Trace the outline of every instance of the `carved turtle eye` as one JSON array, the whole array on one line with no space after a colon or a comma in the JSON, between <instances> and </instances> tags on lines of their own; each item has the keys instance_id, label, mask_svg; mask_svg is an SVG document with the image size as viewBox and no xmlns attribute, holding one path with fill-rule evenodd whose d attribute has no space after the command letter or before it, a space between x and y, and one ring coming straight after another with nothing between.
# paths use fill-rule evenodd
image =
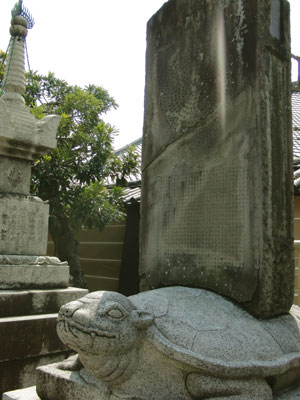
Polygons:
<instances>
[{"instance_id":1,"label":"carved turtle eye","mask_svg":"<svg viewBox=\"0 0 300 400\"><path fill-rule=\"evenodd\" d=\"M122 319L124 316L123 312L119 309L117 308L114 308L110 309L107 313L107 315L115 319Z\"/></svg>"}]
</instances>

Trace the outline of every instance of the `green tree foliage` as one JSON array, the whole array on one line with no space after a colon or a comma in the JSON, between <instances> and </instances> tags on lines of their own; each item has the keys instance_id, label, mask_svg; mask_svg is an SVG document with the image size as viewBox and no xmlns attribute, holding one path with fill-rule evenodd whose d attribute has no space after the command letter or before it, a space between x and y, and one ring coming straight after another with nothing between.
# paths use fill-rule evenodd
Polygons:
<instances>
[{"instance_id":1,"label":"green tree foliage","mask_svg":"<svg viewBox=\"0 0 300 400\"><path fill-rule=\"evenodd\" d=\"M123 218L124 214L122 203L122 186L126 185L126 178L131 174L137 172L138 164L138 156L132 147L122 158L116 157L113 152L112 144L116 131L111 125L103 121L102 116L112 108L116 108L117 104L107 91L101 87L93 85L82 88L70 85L63 80L58 79L52 72L45 76L35 72L27 75L27 83L25 95L25 101L36 118L40 119L46 115L55 114L62 116L57 136L57 149L39 159L32 168L31 193L49 202L50 208L49 230L55 244L56 254L62 261L68 261L73 279L73 284L77 286L86 286L77 253L77 242L74 234L78 229L95 228L102 229L108 223ZM0 63L0 85L3 78L3 69ZM0 59L4 57L4 53L0 51ZM117 184L107 186L108 181Z\"/></svg>"},{"instance_id":2,"label":"green tree foliage","mask_svg":"<svg viewBox=\"0 0 300 400\"><path fill-rule=\"evenodd\" d=\"M6 57L5 51L4 53L1 49L0 52L0 88L1 86L4 75L4 73Z\"/></svg>"}]
</instances>

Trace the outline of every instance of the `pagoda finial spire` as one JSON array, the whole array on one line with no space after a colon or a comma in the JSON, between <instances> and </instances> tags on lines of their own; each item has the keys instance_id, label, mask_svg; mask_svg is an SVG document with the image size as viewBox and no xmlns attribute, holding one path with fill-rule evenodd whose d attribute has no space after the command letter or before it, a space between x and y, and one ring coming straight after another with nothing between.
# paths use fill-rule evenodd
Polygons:
<instances>
[{"instance_id":1,"label":"pagoda finial spire","mask_svg":"<svg viewBox=\"0 0 300 400\"><path fill-rule=\"evenodd\" d=\"M0 162L2 157L18 159L25 163L22 168L27 170L28 185L26 190L29 194L29 188L30 170L32 161L56 147L56 134L60 119L59 115L48 115L40 120L36 119L25 104L23 96L25 89L25 61L24 63L25 43L28 29L32 27L34 23L33 19L27 9L24 8L22 0L18 0L11 12L12 16L10 30L11 37L10 42L10 48L3 83L1 90L4 94L0 98ZM9 190L20 190L15 193L22 193L22 189L14 189L10 188ZM1 170L0 173L0 192L5 191L1 189ZM22 184L26 181L21 179ZM28 162L27 166L24 165Z\"/></svg>"},{"instance_id":2,"label":"pagoda finial spire","mask_svg":"<svg viewBox=\"0 0 300 400\"><path fill-rule=\"evenodd\" d=\"M19 98L19 100L23 101L22 96L25 90L25 64L24 60L25 40L29 29L34 25L34 21L27 9L23 7L23 1L19 0L13 8L11 13L12 15L10 30L11 39L10 40L10 47L6 69L3 81L2 89L5 93L4 97L9 97L13 96L15 99Z\"/></svg>"}]
</instances>

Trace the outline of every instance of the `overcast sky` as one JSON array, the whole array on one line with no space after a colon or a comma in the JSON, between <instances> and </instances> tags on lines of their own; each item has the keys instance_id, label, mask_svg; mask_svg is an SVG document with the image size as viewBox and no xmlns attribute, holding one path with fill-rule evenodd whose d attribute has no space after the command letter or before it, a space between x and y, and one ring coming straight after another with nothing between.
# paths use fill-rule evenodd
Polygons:
<instances>
[{"instance_id":1,"label":"overcast sky","mask_svg":"<svg viewBox=\"0 0 300 400\"><path fill-rule=\"evenodd\" d=\"M24 5L29 9L35 20L35 26L29 32L27 39L30 67L44 74L51 70L60 78L83 87L90 83L102 86L114 97L119 105L118 110L108 113L105 119L119 130L119 134L115 140L115 148L121 147L142 136L145 70L146 24L149 19L167 0L24 0ZM5 51L9 42L10 11L17 0L0 0L0 49ZM300 26L299 22L300 12L300 0L290 0L292 13L292 52L300 56ZM296 79L296 65L294 66L292 79Z\"/></svg>"}]
</instances>

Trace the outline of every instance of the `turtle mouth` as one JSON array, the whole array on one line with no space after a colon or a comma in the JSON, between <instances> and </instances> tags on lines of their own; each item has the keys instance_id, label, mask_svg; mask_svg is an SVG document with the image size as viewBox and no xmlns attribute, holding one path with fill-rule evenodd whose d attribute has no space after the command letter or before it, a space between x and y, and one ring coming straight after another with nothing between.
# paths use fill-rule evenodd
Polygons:
<instances>
[{"instance_id":1,"label":"turtle mouth","mask_svg":"<svg viewBox=\"0 0 300 400\"><path fill-rule=\"evenodd\" d=\"M92 338L101 337L101 338L116 339L117 335L104 330L102 330L95 328L96 327L91 328L84 326L83 325L68 318L58 317L58 326L66 332L71 334L76 338L78 338L80 334L88 335Z\"/></svg>"}]
</instances>

